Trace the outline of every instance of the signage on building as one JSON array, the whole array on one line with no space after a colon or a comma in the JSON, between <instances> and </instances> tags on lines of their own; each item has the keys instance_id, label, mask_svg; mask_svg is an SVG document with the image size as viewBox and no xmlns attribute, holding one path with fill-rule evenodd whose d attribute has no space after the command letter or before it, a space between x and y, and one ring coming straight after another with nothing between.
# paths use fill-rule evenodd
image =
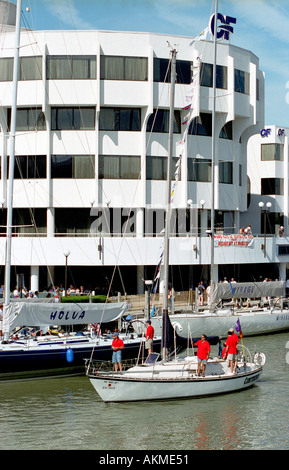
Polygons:
<instances>
[{"instance_id":1,"label":"signage on building","mask_svg":"<svg viewBox=\"0 0 289 470\"><path fill-rule=\"evenodd\" d=\"M218 235L214 234L214 246L217 247L226 247L230 246L237 247L248 247L252 246L254 239L253 235L248 235L236 234L226 235L222 234Z\"/></svg>"},{"instance_id":2,"label":"signage on building","mask_svg":"<svg viewBox=\"0 0 289 470\"><path fill-rule=\"evenodd\" d=\"M271 129L269 128L267 129L263 129L260 131L261 137L268 137L271 133Z\"/></svg>"},{"instance_id":3,"label":"signage on building","mask_svg":"<svg viewBox=\"0 0 289 470\"><path fill-rule=\"evenodd\" d=\"M271 128L265 128L260 131L261 138L262 137L268 137L271 133ZM285 129L280 128L276 130L278 131L276 132L279 137L285 136Z\"/></svg>"},{"instance_id":4,"label":"signage on building","mask_svg":"<svg viewBox=\"0 0 289 470\"><path fill-rule=\"evenodd\" d=\"M232 26L229 25L232 24L236 24L236 18L235 18L228 16L224 16L220 13L218 13L217 16L217 23L219 20L221 24L217 25L217 34L216 38L219 39L224 38L222 39L229 40L230 34L234 31ZM215 19L215 14L213 14L210 19L210 31L212 35L213 37L214 35Z\"/></svg>"}]
</instances>

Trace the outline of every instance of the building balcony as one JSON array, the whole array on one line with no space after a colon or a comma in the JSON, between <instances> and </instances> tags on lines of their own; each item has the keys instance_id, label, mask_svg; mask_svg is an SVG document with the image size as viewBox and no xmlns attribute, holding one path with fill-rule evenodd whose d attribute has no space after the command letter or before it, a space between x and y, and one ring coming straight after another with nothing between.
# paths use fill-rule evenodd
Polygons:
<instances>
[{"instance_id":1,"label":"building balcony","mask_svg":"<svg viewBox=\"0 0 289 470\"><path fill-rule=\"evenodd\" d=\"M40 237L22 233L12 238L12 257L11 264L19 266L63 266L65 262L64 250L69 249L70 253L69 262L71 266L153 266L158 264L163 245L163 240L162 236L155 237L151 236L142 237L136 236L93 236L89 233L73 234L59 234L55 237L47 237L43 232ZM282 263L289 262L289 237L265 236L255 236L248 241L237 236L220 236L215 242L214 256L216 265L275 263ZM175 266L182 265L210 265L211 241L210 236L198 237L188 235L170 238L170 264ZM0 240L0 264L5 265L5 235Z\"/></svg>"}]
</instances>

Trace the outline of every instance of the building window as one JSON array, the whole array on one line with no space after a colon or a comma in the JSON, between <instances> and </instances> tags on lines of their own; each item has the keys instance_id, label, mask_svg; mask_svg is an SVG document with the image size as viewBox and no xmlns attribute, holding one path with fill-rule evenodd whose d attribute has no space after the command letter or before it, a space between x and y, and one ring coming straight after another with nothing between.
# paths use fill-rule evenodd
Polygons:
<instances>
[{"instance_id":1,"label":"building window","mask_svg":"<svg viewBox=\"0 0 289 470\"><path fill-rule=\"evenodd\" d=\"M46 125L45 116L41 109L42 108L17 108L16 125L16 131L30 131L35 130L39 131L46 130ZM7 115L8 129L10 132L11 114L11 108L7 108Z\"/></svg>"},{"instance_id":2,"label":"building window","mask_svg":"<svg viewBox=\"0 0 289 470\"><path fill-rule=\"evenodd\" d=\"M232 121L230 121L226 123L221 130L219 136L221 138L231 140L233 139L233 128Z\"/></svg>"},{"instance_id":3,"label":"building window","mask_svg":"<svg viewBox=\"0 0 289 470\"><path fill-rule=\"evenodd\" d=\"M201 76L200 74L201 80L201 86L209 87L213 87L213 64L203 63L202 62L201 69ZM227 67L218 65L216 67L216 88L225 89L227 89Z\"/></svg>"},{"instance_id":4,"label":"building window","mask_svg":"<svg viewBox=\"0 0 289 470\"><path fill-rule=\"evenodd\" d=\"M148 120L147 125L147 132L168 133L169 131L169 122L170 114L169 110L159 109L161 110L154 110L153 114L151 114ZM173 133L181 133L181 120L180 111L174 111L174 126Z\"/></svg>"},{"instance_id":5,"label":"building window","mask_svg":"<svg viewBox=\"0 0 289 470\"><path fill-rule=\"evenodd\" d=\"M146 179L149 180L166 180L167 178L167 157L163 157L147 156L146 159ZM172 160L172 166L171 171L172 179L175 172L176 164L179 159L177 157L173 157ZM179 176L180 180L181 176Z\"/></svg>"},{"instance_id":6,"label":"building window","mask_svg":"<svg viewBox=\"0 0 289 470\"><path fill-rule=\"evenodd\" d=\"M234 73L235 87L234 85L235 92L237 92L245 94L250 94L250 74L247 72L242 71L237 69L235 69Z\"/></svg>"},{"instance_id":7,"label":"building window","mask_svg":"<svg viewBox=\"0 0 289 470\"><path fill-rule=\"evenodd\" d=\"M284 217L282 213L277 213L273 212L267 213L264 212L260 214L261 216L261 233L265 234L265 219L266 221L266 234L272 234L270 235L278 234L278 232L280 225L284 225Z\"/></svg>"},{"instance_id":8,"label":"building window","mask_svg":"<svg viewBox=\"0 0 289 470\"><path fill-rule=\"evenodd\" d=\"M19 74L18 78L20 81L31 80L42 80L42 56L34 56L32 57L20 57L19 62ZM12 81L13 79L14 58L0 58L0 81Z\"/></svg>"},{"instance_id":9,"label":"building window","mask_svg":"<svg viewBox=\"0 0 289 470\"><path fill-rule=\"evenodd\" d=\"M93 179L95 176L95 155L51 155L51 178L65 178L88 179Z\"/></svg>"},{"instance_id":10,"label":"building window","mask_svg":"<svg viewBox=\"0 0 289 470\"><path fill-rule=\"evenodd\" d=\"M69 235L80 236L89 235L92 224L95 218L91 214L91 208L55 208L55 232L57 236L64 236Z\"/></svg>"},{"instance_id":11,"label":"building window","mask_svg":"<svg viewBox=\"0 0 289 470\"><path fill-rule=\"evenodd\" d=\"M261 144L261 161L283 161L284 159L284 145L282 144L277 144L271 143L273 144Z\"/></svg>"},{"instance_id":12,"label":"building window","mask_svg":"<svg viewBox=\"0 0 289 470\"><path fill-rule=\"evenodd\" d=\"M46 235L47 229L47 210L43 208L23 208L19 209L13 209L13 232L19 235L24 234L31 235Z\"/></svg>"},{"instance_id":13,"label":"building window","mask_svg":"<svg viewBox=\"0 0 289 470\"><path fill-rule=\"evenodd\" d=\"M130 156L108 155L99 155L99 179L138 179L140 175L140 156Z\"/></svg>"},{"instance_id":14,"label":"building window","mask_svg":"<svg viewBox=\"0 0 289 470\"><path fill-rule=\"evenodd\" d=\"M242 166L243 165L239 164L239 186L242 186Z\"/></svg>"},{"instance_id":15,"label":"building window","mask_svg":"<svg viewBox=\"0 0 289 470\"><path fill-rule=\"evenodd\" d=\"M219 183L228 184L233 184L233 162L225 161L219 163Z\"/></svg>"},{"instance_id":16,"label":"building window","mask_svg":"<svg viewBox=\"0 0 289 470\"><path fill-rule=\"evenodd\" d=\"M106 80L119 80L142 81L148 81L148 58L136 57L110 56L106 56L102 55L100 58L100 78Z\"/></svg>"},{"instance_id":17,"label":"building window","mask_svg":"<svg viewBox=\"0 0 289 470\"><path fill-rule=\"evenodd\" d=\"M208 113L200 113L200 115L193 119L192 123L190 124L188 133L191 135L212 136L212 115Z\"/></svg>"},{"instance_id":18,"label":"building window","mask_svg":"<svg viewBox=\"0 0 289 470\"><path fill-rule=\"evenodd\" d=\"M211 182L211 168L212 162L208 159L204 159L188 158L188 181L201 182Z\"/></svg>"},{"instance_id":19,"label":"building window","mask_svg":"<svg viewBox=\"0 0 289 470\"><path fill-rule=\"evenodd\" d=\"M19 63L19 79L20 81L31 80L41 80L42 78L42 58L41 56L38 56L34 57L21 57Z\"/></svg>"},{"instance_id":20,"label":"building window","mask_svg":"<svg viewBox=\"0 0 289 470\"><path fill-rule=\"evenodd\" d=\"M96 56L47 56L47 79L60 79L64 80L66 79L70 80L75 79L96 79Z\"/></svg>"},{"instance_id":21,"label":"building window","mask_svg":"<svg viewBox=\"0 0 289 470\"><path fill-rule=\"evenodd\" d=\"M52 119L51 128L54 132L54 130L91 130L95 129L95 108L91 107L73 107L69 108L63 107L56 108L52 108L51 113Z\"/></svg>"},{"instance_id":22,"label":"building window","mask_svg":"<svg viewBox=\"0 0 289 470\"><path fill-rule=\"evenodd\" d=\"M13 71L14 59L12 58L1 58L0 61L0 81L12 81L13 79Z\"/></svg>"},{"instance_id":23,"label":"building window","mask_svg":"<svg viewBox=\"0 0 289 470\"><path fill-rule=\"evenodd\" d=\"M30 156L15 156L14 175L14 179L41 179L46 178L46 155L42 155L34 156L28 155ZM8 176L9 174L9 157L8 159Z\"/></svg>"},{"instance_id":24,"label":"building window","mask_svg":"<svg viewBox=\"0 0 289 470\"><path fill-rule=\"evenodd\" d=\"M141 131L141 108L101 108L100 113L99 126L99 130L108 131Z\"/></svg>"},{"instance_id":25,"label":"building window","mask_svg":"<svg viewBox=\"0 0 289 470\"><path fill-rule=\"evenodd\" d=\"M261 181L261 195L284 195L284 182L283 178L262 178Z\"/></svg>"},{"instance_id":26,"label":"building window","mask_svg":"<svg viewBox=\"0 0 289 470\"><path fill-rule=\"evenodd\" d=\"M154 82L162 82L170 83L171 74L170 67L170 63L169 59L154 58ZM188 61L178 60L176 62L176 83L185 84L190 84L192 80L192 69L191 71L192 62Z\"/></svg>"}]
</instances>

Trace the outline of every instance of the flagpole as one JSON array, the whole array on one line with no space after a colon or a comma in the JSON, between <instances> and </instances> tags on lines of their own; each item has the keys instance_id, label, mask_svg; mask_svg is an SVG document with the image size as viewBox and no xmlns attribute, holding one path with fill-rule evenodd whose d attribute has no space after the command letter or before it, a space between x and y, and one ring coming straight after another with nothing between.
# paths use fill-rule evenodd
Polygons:
<instances>
[{"instance_id":1,"label":"flagpole","mask_svg":"<svg viewBox=\"0 0 289 470\"><path fill-rule=\"evenodd\" d=\"M216 64L217 42L217 26L218 4L218 0L216 0L215 5L214 31L214 49L213 72L213 97L212 120L212 152L211 175L212 188L211 207L211 256L210 279L210 283L212 289L214 280L214 272L215 268L214 263L214 233L215 203L215 153L216 148L215 141L215 118L216 96ZM210 311L214 310L213 309L213 304L210 298Z\"/></svg>"},{"instance_id":2,"label":"flagpole","mask_svg":"<svg viewBox=\"0 0 289 470\"><path fill-rule=\"evenodd\" d=\"M243 351L244 360L245 362L245 351L243 341L243 334L241 328L239 316L238 317L237 321L236 323L234 327L235 327L235 329L240 335L241 342ZM236 327L237 324L237 329Z\"/></svg>"},{"instance_id":3,"label":"flagpole","mask_svg":"<svg viewBox=\"0 0 289 470\"><path fill-rule=\"evenodd\" d=\"M17 103L18 80L19 62L20 37L21 27L21 12L22 0L17 0L16 18L15 39L13 71L12 108L11 115L10 138L9 174L7 197L7 216L6 239L5 267L4 292L4 308L3 321L4 339L8 341L9 333L9 322L7 321L9 304L10 304L11 264L12 242L13 201L14 168L15 160L15 149L16 127Z\"/></svg>"},{"instance_id":4,"label":"flagpole","mask_svg":"<svg viewBox=\"0 0 289 470\"><path fill-rule=\"evenodd\" d=\"M171 51L171 74L170 97L170 107L169 130L168 148L167 171L167 196L166 219L165 226L164 249L164 253L163 257L164 261L164 276L163 299L163 323L162 334L163 338L162 351L162 356L163 360L167 360L167 349L166 345L167 341L168 319L168 292L169 270L169 252L170 230L171 202L171 165L173 149L173 139L174 117L175 80L176 72L176 58L177 50L172 48Z\"/></svg>"}]
</instances>

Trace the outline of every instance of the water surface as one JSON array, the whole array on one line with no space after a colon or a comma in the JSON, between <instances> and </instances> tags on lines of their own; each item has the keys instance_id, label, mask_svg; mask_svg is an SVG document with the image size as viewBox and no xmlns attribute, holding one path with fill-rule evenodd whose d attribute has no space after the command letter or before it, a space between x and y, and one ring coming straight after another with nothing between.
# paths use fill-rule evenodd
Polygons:
<instances>
[{"instance_id":1,"label":"water surface","mask_svg":"<svg viewBox=\"0 0 289 470\"><path fill-rule=\"evenodd\" d=\"M259 382L246 391L208 398L157 402L106 404L102 402L85 376L43 379L1 383L0 450L57 450L61 449L90 450L202 450L261 450L289 450L288 424L289 420L289 342L289 333L277 334L245 339L246 346L264 352L267 358L266 366Z\"/></svg>"}]
</instances>

